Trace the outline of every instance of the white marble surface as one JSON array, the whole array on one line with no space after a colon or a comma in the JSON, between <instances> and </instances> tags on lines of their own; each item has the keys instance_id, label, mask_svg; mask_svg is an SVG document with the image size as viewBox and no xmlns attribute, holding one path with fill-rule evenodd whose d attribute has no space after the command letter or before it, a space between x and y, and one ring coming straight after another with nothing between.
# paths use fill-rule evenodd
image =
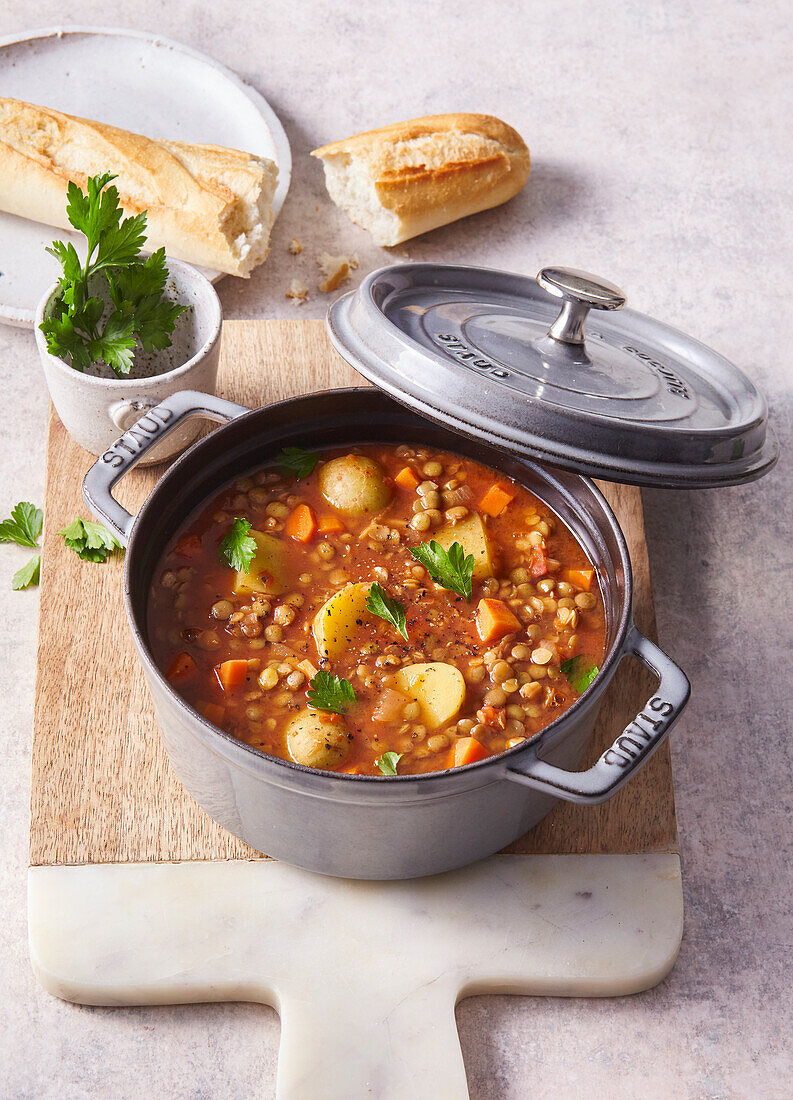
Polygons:
<instances>
[{"instance_id":1,"label":"white marble surface","mask_svg":"<svg viewBox=\"0 0 793 1100\"><path fill-rule=\"evenodd\" d=\"M469 1100L465 1071L454 1020L454 1004L466 993L532 993L560 996L616 996L650 988L666 976L678 952L682 930L681 874L676 853L647 855L492 856L460 871L411 881L357 883L322 877L277 862L243 861L39 867L30 870L28 898L31 958L38 980L50 993L83 1004L124 1005L214 1001L253 1001L277 1007L281 1023L276 1100L346 1100L373 1095L384 1100ZM484 929L481 915L488 910L499 916ZM160 927L153 927L152 914L162 914Z\"/></svg>"},{"instance_id":2,"label":"white marble surface","mask_svg":"<svg viewBox=\"0 0 793 1100\"><path fill-rule=\"evenodd\" d=\"M259 86L284 119L296 158L292 190L275 231L272 260L248 283L226 281L220 291L226 316L321 316L328 301L316 291L299 313L281 296L294 273L315 285L314 255L322 249L358 251L362 273L389 258L325 201L320 167L304 155L315 145L366 127L421 113L463 109L498 112L523 133L533 151L534 172L525 192L504 210L489 212L396 250L398 256L479 262L530 273L548 261L586 267L622 284L632 304L680 326L731 357L765 387L784 450L779 468L757 486L712 492L645 494L661 639L693 678L693 703L672 737L686 894L686 931L677 967L655 991L613 1001L480 997L463 1002L456 1012L473 1100L562 1097L574 1091L615 1100L644 1096L717 1100L790 1095L790 1021L791 711L789 680L791 640L791 314L793 43L787 0L750 4L720 0L639 0L430 4L250 3L247 28L234 1L120 4L115 0L74 0L67 12L56 2L3 0L0 33L64 20L131 25L157 30L210 52ZM25 551L0 546L4 625L0 666L5 732L0 753L2 822L0 1081L9 1098L232 1098L273 1093L279 1023L271 1008L231 1004L139 1009L82 1009L54 1000L37 986L27 959L25 903L28 775L37 600L34 593L12 594L7 586ZM0 427L0 511L21 499L42 500L46 396L31 336L0 328L0 372L6 404ZM285 252L293 234L307 247L297 260Z\"/></svg>"}]
</instances>

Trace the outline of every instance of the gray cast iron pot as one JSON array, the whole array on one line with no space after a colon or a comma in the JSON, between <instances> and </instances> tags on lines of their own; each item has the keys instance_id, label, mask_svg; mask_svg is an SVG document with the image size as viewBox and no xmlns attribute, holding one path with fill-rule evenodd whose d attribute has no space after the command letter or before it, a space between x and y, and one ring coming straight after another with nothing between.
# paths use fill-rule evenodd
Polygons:
<instances>
[{"instance_id":1,"label":"gray cast iron pot","mask_svg":"<svg viewBox=\"0 0 793 1100\"><path fill-rule=\"evenodd\" d=\"M211 395L188 391L175 394L150 411L102 455L84 479L84 496L90 508L126 544L125 605L168 756L184 786L215 820L256 849L316 872L353 878L386 879L425 875L461 866L499 850L534 826L560 798L593 805L611 797L659 746L687 703L690 685L682 671L631 623L632 581L628 550L615 516L593 483L581 475L549 470L425 421L376 389L365 388L316 393L252 411ZM332 447L364 441L425 443L469 456L514 477L551 506L581 542L600 574L605 600L608 652L597 680L572 707L532 740L503 754L452 771L388 778L323 772L271 757L213 726L176 693L152 660L146 636L146 605L153 573L165 544L189 514L228 481L266 463L285 445ZM592 768L578 772L602 698L623 656L635 655L659 677L658 691ZM193 415L228 423L192 446L158 482L136 518L128 514L110 495L114 484L168 432Z\"/></svg>"}]
</instances>

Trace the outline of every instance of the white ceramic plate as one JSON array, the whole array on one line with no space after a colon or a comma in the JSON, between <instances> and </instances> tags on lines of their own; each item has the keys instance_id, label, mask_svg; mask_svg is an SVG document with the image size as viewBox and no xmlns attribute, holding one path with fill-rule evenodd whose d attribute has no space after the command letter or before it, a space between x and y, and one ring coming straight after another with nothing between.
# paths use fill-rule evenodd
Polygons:
<instances>
[{"instance_id":1,"label":"white ceramic plate","mask_svg":"<svg viewBox=\"0 0 793 1100\"><path fill-rule=\"evenodd\" d=\"M232 72L208 56L166 38L132 30L64 25L0 39L0 90L2 94L104 122L153 137L217 144L266 156L278 163L279 180L274 202L275 214L279 211L289 188L292 155L284 129L266 99ZM59 274L57 262L43 250L55 237L69 239L64 231L0 212L0 322L31 328L38 299ZM205 272L214 281L222 276L216 272Z\"/></svg>"}]
</instances>

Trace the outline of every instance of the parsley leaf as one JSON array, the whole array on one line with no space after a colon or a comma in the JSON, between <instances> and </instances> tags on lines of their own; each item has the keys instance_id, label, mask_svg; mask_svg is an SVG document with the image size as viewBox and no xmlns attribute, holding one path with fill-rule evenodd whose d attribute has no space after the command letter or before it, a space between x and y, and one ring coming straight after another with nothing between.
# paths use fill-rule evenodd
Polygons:
<instances>
[{"instance_id":1,"label":"parsley leaf","mask_svg":"<svg viewBox=\"0 0 793 1100\"><path fill-rule=\"evenodd\" d=\"M150 294L140 300L134 314L134 330L145 352L163 349L171 345L170 335L180 314L188 308L154 294Z\"/></svg>"},{"instance_id":2,"label":"parsley leaf","mask_svg":"<svg viewBox=\"0 0 793 1100\"><path fill-rule=\"evenodd\" d=\"M74 319L67 314L58 316L54 315L41 323L40 328L46 338L47 350L56 357L63 358L68 356L71 360L71 366L78 371L82 371L91 364L93 360L86 344L84 335L76 330Z\"/></svg>"},{"instance_id":3,"label":"parsley leaf","mask_svg":"<svg viewBox=\"0 0 793 1100\"><path fill-rule=\"evenodd\" d=\"M58 533L63 537L66 545L76 553L80 559L99 563L106 562L111 553L118 548L123 548L117 537L99 523L83 520L79 517Z\"/></svg>"},{"instance_id":4,"label":"parsley leaf","mask_svg":"<svg viewBox=\"0 0 793 1100\"><path fill-rule=\"evenodd\" d=\"M427 569L433 581L448 590L455 592L470 602L472 593L472 578L475 562L474 555L465 556L464 549L460 543L454 541L447 552L435 539L415 547L409 547L409 553Z\"/></svg>"},{"instance_id":5,"label":"parsley leaf","mask_svg":"<svg viewBox=\"0 0 793 1100\"><path fill-rule=\"evenodd\" d=\"M118 376L130 374L133 363L133 354L136 343L134 332L134 319L115 310L108 318L100 336L90 341L88 347L92 361L102 360L114 369Z\"/></svg>"},{"instance_id":6,"label":"parsley leaf","mask_svg":"<svg viewBox=\"0 0 793 1100\"><path fill-rule=\"evenodd\" d=\"M81 261L72 242L66 243L59 241L55 241L44 249L59 261L63 270L63 276L59 281L64 292L66 294L70 284L78 285L81 281L82 271ZM69 304L75 304L72 299Z\"/></svg>"},{"instance_id":7,"label":"parsley leaf","mask_svg":"<svg viewBox=\"0 0 793 1100\"><path fill-rule=\"evenodd\" d=\"M146 240L145 232L147 219L144 211L135 216L124 219L119 225L108 229L99 237L94 265L95 270L105 267L128 266L136 261Z\"/></svg>"},{"instance_id":8,"label":"parsley leaf","mask_svg":"<svg viewBox=\"0 0 793 1100\"><path fill-rule=\"evenodd\" d=\"M90 253L95 249L103 232L118 226L121 215L117 188L108 186L115 177L109 173L87 179L85 192L74 182L70 181L67 188L67 216L70 223L78 232L82 232L87 238Z\"/></svg>"},{"instance_id":9,"label":"parsley leaf","mask_svg":"<svg viewBox=\"0 0 793 1100\"><path fill-rule=\"evenodd\" d=\"M13 575L12 582L12 589L16 591L28 588L29 586L38 584L40 579L40 555L38 554L33 557Z\"/></svg>"},{"instance_id":10,"label":"parsley leaf","mask_svg":"<svg viewBox=\"0 0 793 1100\"><path fill-rule=\"evenodd\" d=\"M346 712L347 707L356 702L356 697L352 685L345 679L337 677L326 671L320 671L311 679L307 696L307 702L316 709L342 714Z\"/></svg>"},{"instance_id":11,"label":"parsley leaf","mask_svg":"<svg viewBox=\"0 0 793 1100\"><path fill-rule=\"evenodd\" d=\"M10 517L0 522L0 542L14 542L21 546L37 548L43 521L43 511L29 502L19 502L13 507ZM36 554L22 567L12 577L12 590L20 590L39 583L40 573L40 555Z\"/></svg>"},{"instance_id":12,"label":"parsley leaf","mask_svg":"<svg viewBox=\"0 0 793 1100\"><path fill-rule=\"evenodd\" d=\"M319 455L297 447L285 447L276 458L276 462L296 475L297 480L302 480L310 475L319 461Z\"/></svg>"},{"instance_id":13,"label":"parsley leaf","mask_svg":"<svg viewBox=\"0 0 793 1100\"><path fill-rule=\"evenodd\" d=\"M73 311L73 318L76 326L88 330L93 330L99 323L105 310L105 304L100 298L93 296L85 300L82 307Z\"/></svg>"},{"instance_id":14,"label":"parsley leaf","mask_svg":"<svg viewBox=\"0 0 793 1100\"><path fill-rule=\"evenodd\" d=\"M168 275L164 248L160 248L143 261L113 273L108 279L112 301L117 309L122 309L122 302L138 303L148 296L161 294L165 287Z\"/></svg>"},{"instance_id":15,"label":"parsley leaf","mask_svg":"<svg viewBox=\"0 0 793 1100\"><path fill-rule=\"evenodd\" d=\"M0 522L0 542L13 542L22 546L36 547L38 538L41 532L43 520L43 512L29 502L20 502L11 510L11 517Z\"/></svg>"},{"instance_id":16,"label":"parsley leaf","mask_svg":"<svg viewBox=\"0 0 793 1100\"><path fill-rule=\"evenodd\" d=\"M72 226L87 237L87 255L83 265L73 244L56 241L46 250L60 262L63 273L59 281L59 294L41 327L50 353L70 363L73 368L81 371L102 360L120 377L130 374L138 344L148 353L169 347L176 320L188 308L163 297L168 274L164 249L159 249L145 259L139 254L146 241L146 212L122 219L118 190L109 183L116 177L106 174L87 179L85 193L72 181L67 187L67 216ZM106 283L107 295L102 297L96 275L101 272L100 282ZM100 331L100 323L107 312L107 317Z\"/></svg>"},{"instance_id":17,"label":"parsley leaf","mask_svg":"<svg viewBox=\"0 0 793 1100\"><path fill-rule=\"evenodd\" d=\"M562 662L560 669L574 689L581 694L593 683L599 671L598 666L582 655L577 655Z\"/></svg>"},{"instance_id":18,"label":"parsley leaf","mask_svg":"<svg viewBox=\"0 0 793 1100\"><path fill-rule=\"evenodd\" d=\"M396 765L403 755L392 751L385 753L374 761L384 776L397 776L397 770Z\"/></svg>"},{"instance_id":19,"label":"parsley leaf","mask_svg":"<svg viewBox=\"0 0 793 1100\"><path fill-rule=\"evenodd\" d=\"M232 568L240 572L247 572L256 553L258 548L255 538L250 535L251 525L246 518L236 517L220 545L221 557L224 557Z\"/></svg>"},{"instance_id":20,"label":"parsley leaf","mask_svg":"<svg viewBox=\"0 0 793 1100\"><path fill-rule=\"evenodd\" d=\"M366 602L366 607L369 612L384 619L393 625L406 641L410 641L406 626L405 606L397 600L388 596L385 590L378 584L374 583L370 587Z\"/></svg>"}]
</instances>

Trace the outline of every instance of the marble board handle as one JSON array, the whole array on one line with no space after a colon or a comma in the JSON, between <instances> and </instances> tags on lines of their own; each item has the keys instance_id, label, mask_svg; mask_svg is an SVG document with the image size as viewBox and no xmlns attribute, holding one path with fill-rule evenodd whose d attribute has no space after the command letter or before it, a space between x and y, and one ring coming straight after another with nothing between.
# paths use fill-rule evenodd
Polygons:
<instances>
[{"instance_id":1,"label":"marble board handle","mask_svg":"<svg viewBox=\"0 0 793 1100\"><path fill-rule=\"evenodd\" d=\"M461 870L417 880L354 882L314 875L271 860L31 867L27 886L31 960L39 981L51 994L80 1003L100 1005L170 1004L209 1001L253 1001L275 1006L282 1020L275 1100L465 1100L469 1096L454 1007L465 996L487 993L565 996L620 996L649 988L669 973L682 936L682 895L679 858L674 852L639 855L493 856Z\"/></svg>"}]
</instances>

